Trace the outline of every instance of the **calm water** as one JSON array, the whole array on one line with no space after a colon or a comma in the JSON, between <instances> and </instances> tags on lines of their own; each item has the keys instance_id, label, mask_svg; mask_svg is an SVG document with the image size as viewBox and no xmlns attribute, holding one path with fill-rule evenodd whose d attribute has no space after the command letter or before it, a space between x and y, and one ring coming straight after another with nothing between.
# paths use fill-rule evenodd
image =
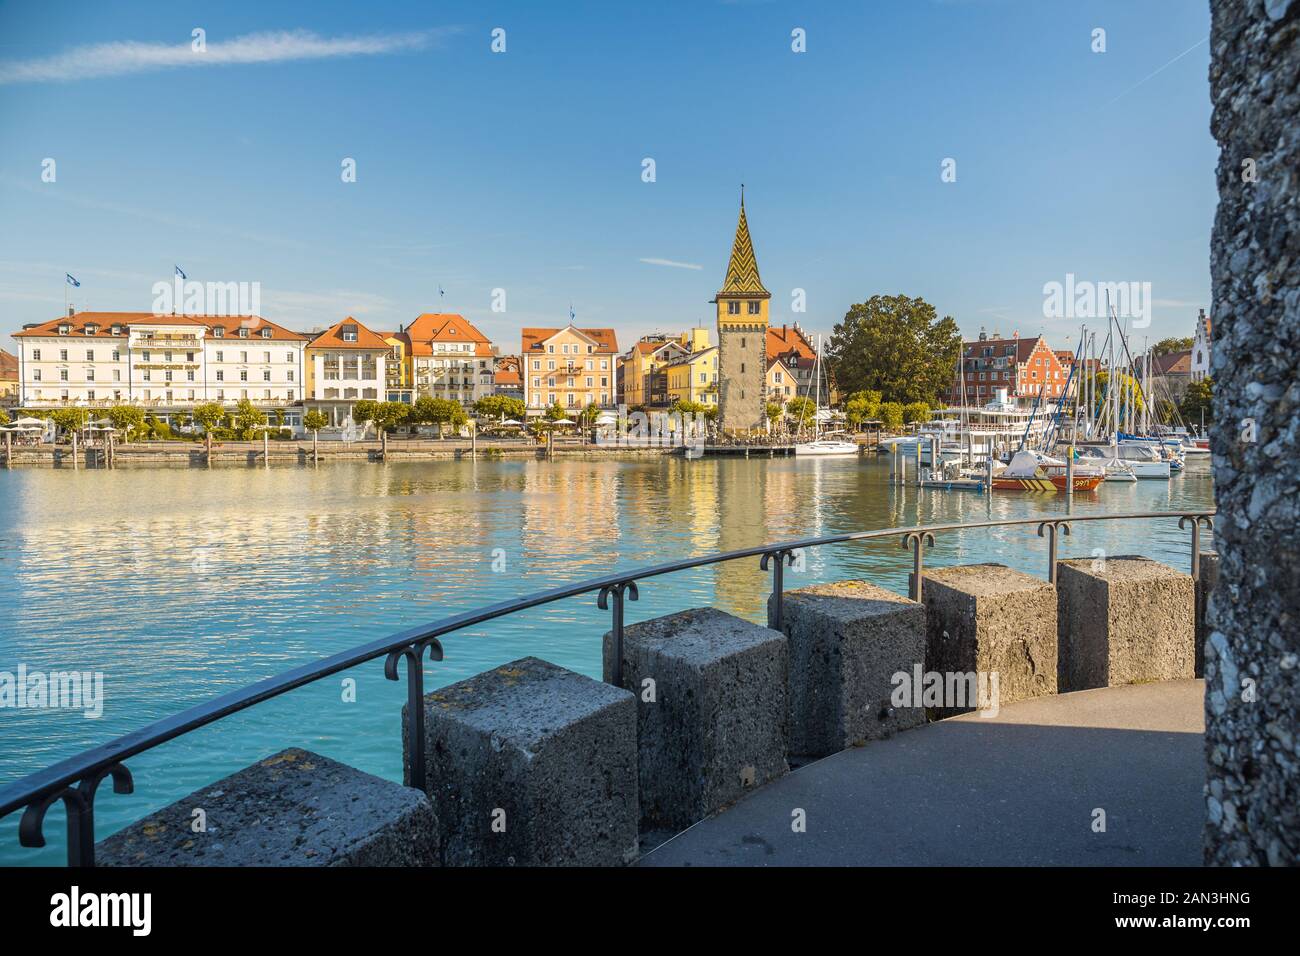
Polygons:
<instances>
[{"instance_id":1,"label":"calm water","mask_svg":"<svg viewBox=\"0 0 1300 956\"><path fill-rule=\"evenodd\" d=\"M73 711L0 709L0 785L183 708L302 663L446 614L609 571L796 537L915 524L987 520L1064 511L1064 497L894 489L884 460L679 460L645 461L355 463L263 470L0 471L0 601L0 669L103 671L106 707L100 720ZM406 687L384 680L380 661L355 670L357 702L343 702L342 675L294 692L130 760L137 794L119 797L105 784L95 807L100 837L220 777L291 744L311 749L384 777L401 780L400 712ZM531 653L599 679L601 636L609 623L592 596L551 605L444 638L447 659L426 678L432 688ZM707 603L762 622L770 578L750 559L646 581L628 611L629 622ZM1110 484L1075 500L1077 513L1213 508L1209 465L1196 464L1171 481ZM1062 555L1141 553L1187 568L1189 535L1167 521L1152 524L1082 523L1062 543ZM858 575L903 593L911 557L889 540L815 549L803 574L787 573L787 588ZM995 560L1042 576L1046 544L1032 527L941 535L926 561L934 566ZM0 822L0 864L63 862L63 811L56 807L47 817L45 850L24 850L17 845L17 812Z\"/></svg>"}]
</instances>

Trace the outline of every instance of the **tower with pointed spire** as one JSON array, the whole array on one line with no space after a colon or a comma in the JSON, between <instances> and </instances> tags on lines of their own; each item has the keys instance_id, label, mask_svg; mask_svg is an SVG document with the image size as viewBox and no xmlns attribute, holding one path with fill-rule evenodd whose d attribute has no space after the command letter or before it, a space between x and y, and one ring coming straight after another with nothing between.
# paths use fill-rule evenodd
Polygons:
<instances>
[{"instance_id":1,"label":"tower with pointed spire","mask_svg":"<svg viewBox=\"0 0 1300 956\"><path fill-rule=\"evenodd\" d=\"M762 284L746 216L742 184L739 218L723 285L713 301L717 310L718 343L719 426L727 433L748 433L763 428L765 415L766 353L770 293Z\"/></svg>"}]
</instances>

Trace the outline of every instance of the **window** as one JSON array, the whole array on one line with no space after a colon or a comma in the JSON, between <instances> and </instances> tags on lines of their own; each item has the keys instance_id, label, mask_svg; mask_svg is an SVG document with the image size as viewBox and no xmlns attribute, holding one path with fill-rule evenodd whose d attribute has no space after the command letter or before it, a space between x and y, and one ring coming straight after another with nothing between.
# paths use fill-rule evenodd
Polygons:
<instances>
[{"instance_id":1,"label":"window","mask_svg":"<svg viewBox=\"0 0 1300 956\"><path fill-rule=\"evenodd\" d=\"M533 360L533 370L540 370L541 366L540 360ZM36 356L39 357L39 351Z\"/></svg>"},{"instance_id":2,"label":"window","mask_svg":"<svg viewBox=\"0 0 1300 956\"><path fill-rule=\"evenodd\" d=\"M86 369L86 381L94 381L95 375L94 369Z\"/></svg>"},{"instance_id":3,"label":"window","mask_svg":"<svg viewBox=\"0 0 1300 956\"><path fill-rule=\"evenodd\" d=\"M225 332L225 328L217 326L212 329L213 336L216 338L220 338L224 337Z\"/></svg>"},{"instance_id":4,"label":"window","mask_svg":"<svg viewBox=\"0 0 1300 956\"><path fill-rule=\"evenodd\" d=\"M238 331L238 337L245 338L249 337L249 330L241 326Z\"/></svg>"},{"instance_id":5,"label":"window","mask_svg":"<svg viewBox=\"0 0 1300 956\"><path fill-rule=\"evenodd\" d=\"M95 394L94 390L88 390L87 395L87 401L95 401Z\"/></svg>"},{"instance_id":6,"label":"window","mask_svg":"<svg viewBox=\"0 0 1300 956\"><path fill-rule=\"evenodd\" d=\"M240 375L240 380L245 382L248 381L248 374L247 370L241 370Z\"/></svg>"},{"instance_id":7,"label":"window","mask_svg":"<svg viewBox=\"0 0 1300 956\"><path fill-rule=\"evenodd\" d=\"M270 370L264 370L263 375L264 381L268 382L271 381L271 374Z\"/></svg>"},{"instance_id":8,"label":"window","mask_svg":"<svg viewBox=\"0 0 1300 956\"><path fill-rule=\"evenodd\" d=\"M268 339L272 337L272 330L268 327L261 329L261 338Z\"/></svg>"},{"instance_id":9,"label":"window","mask_svg":"<svg viewBox=\"0 0 1300 956\"><path fill-rule=\"evenodd\" d=\"M60 349L60 361L67 361L68 357L68 353L66 349Z\"/></svg>"},{"instance_id":10,"label":"window","mask_svg":"<svg viewBox=\"0 0 1300 956\"><path fill-rule=\"evenodd\" d=\"M223 356L223 351L215 351L215 361L220 362L224 361Z\"/></svg>"},{"instance_id":11,"label":"window","mask_svg":"<svg viewBox=\"0 0 1300 956\"><path fill-rule=\"evenodd\" d=\"M41 357L41 353L40 349L32 349L32 359L35 361L40 361Z\"/></svg>"},{"instance_id":12,"label":"window","mask_svg":"<svg viewBox=\"0 0 1300 956\"><path fill-rule=\"evenodd\" d=\"M195 372L192 370L188 370L186 374L187 374L187 380L191 382L195 380Z\"/></svg>"},{"instance_id":13,"label":"window","mask_svg":"<svg viewBox=\"0 0 1300 956\"><path fill-rule=\"evenodd\" d=\"M186 363L192 363L196 360L194 359L195 353L191 352L186 352Z\"/></svg>"},{"instance_id":14,"label":"window","mask_svg":"<svg viewBox=\"0 0 1300 956\"><path fill-rule=\"evenodd\" d=\"M291 369L287 371L287 379L290 383L294 381L294 371Z\"/></svg>"},{"instance_id":15,"label":"window","mask_svg":"<svg viewBox=\"0 0 1300 956\"><path fill-rule=\"evenodd\" d=\"M41 381L41 369L33 369L32 371L33 381Z\"/></svg>"},{"instance_id":16,"label":"window","mask_svg":"<svg viewBox=\"0 0 1300 956\"><path fill-rule=\"evenodd\" d=\"M94 353L93 349L88 349L86 352L86 360L93 362L94 360Z\"/></svg>"},{"instance_id":17,"label":"window","mask_svg":"<svg viewBox=\"0 0 1300 956\"><path fill-rule=\"evenodd\" d=\"M111 356L113 361L120 361L120 350L114 349Z\"/></svg>"},{"instance_id":18,"label":"window","mask_svg":"<svg viewBox=\"0 0 1300 956\"><path fill-rule=\"evenodd\" d=\"M739 314L740 310L740 306L739 302L733 301L727 301L727 314Z\"/></svg>"},{"instance_id":19,"label":"window","mask_svg":"<svg viewBox=\"0 0 1300 956\"><path fill-rule=\"evenodd\" d=\"M750 301L747 303L748 307L748 314L752 315L756 315L760 314L761 308L759 301Z\"/></svg>"},{"instance_id":20,"label":"window","mask_svg":"<svg viewBox=\"0 0 1300 956\"><path fill-rule=\"evenodd\" d=\"M215 374L216 374L216 381L220 382L224 381L224 371L218 369Z\"/></svg>"},{"instance_id":21,"label":"window","mask_svg":"<svg viewBox=\"0 0 1300 956\"><path fill-rule=\"evenodd\" d=\"M173 361L173 354L169 351L164 351L164 361L170 363Z\"/></svg>"},{"instance_id":22,"label":"window","mask_svg":"<svg viewBox=\"0 0 1300 956\"><path fill-rule=\"evenodd\" d=\"M121 371L118 369L113 369L113 381L117 382L121 382Z\"/></svg>"},{"instance_id":23,"label":"window","mask_svg":"<svg viewBox=\"0 0 1300 956\"><path fill-rule=\"evenodd\" d=\"M358 342L358 331L356 326L352 325L347 325L342 328L342 340L346 342Z\"/></svg>"},{"instance_id":24,"label":"window","mask_svg":"<svg viewBox=\"0 0 1300 956\"><path fill-rule=\"evenodd\" d=\"M150 352L146 350L142 352L142 360L146 362L150 361Z\"/></svg>"},{"instance_id":25,"label":"window","mask_svg":"<svg viewBox=\"0 0 1300 956\"><path fill-rule=\"evenodd\" d=\"M248 362L248 351L240 351L240 363L245 364Z\"/></svg>"},{"instance_id":26,"label":"window","mask_svg":"<svg viewBox=\"0 0 1300 956\"><path fill-rule=\"evenodd\" d=\"M65 370L60 370L60 381L68 381L68 372L65 368Z\"/></svg>"},{"instance_id":27,"label":"window","mask_svg":"<svg viewBox=\"0 0 1300 956\"><path fill-rule=\"evenodd\" d=\"M264 361L266 364L270 364L272 360L271 354L269 351L264 353Z\"/></svg>"}]
</instances>

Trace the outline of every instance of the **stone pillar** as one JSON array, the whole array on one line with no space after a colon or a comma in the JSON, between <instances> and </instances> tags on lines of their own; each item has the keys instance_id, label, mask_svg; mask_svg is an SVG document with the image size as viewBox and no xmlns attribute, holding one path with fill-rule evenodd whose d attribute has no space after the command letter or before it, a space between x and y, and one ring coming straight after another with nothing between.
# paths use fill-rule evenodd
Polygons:
<instances>
[{"instance_id":1,"label":"stone pillar","mask_svg":"<svg viewBox=\"0 0 1300 956\"><path fill-rule=\"evenodd\" d=\"M789 647L789 707L790 752L801 756L822 756L926 722L922 707L894 707L891 702L899 673L910 683L915 665L925 660L926 618L924 605L864 581L845 581L788 591L783 596L783 628ZM769 597L769 624L774 610L773 598Z\"/></svg>"},{"instance_id":2,"label":"stone pillar","mask_svg":"<svg viewBox=\"0 0 1300 956\"><path fill-rule=\"evenodd\" d=\"M646 829L683 829L740 798L749 788L759 786L787 772L787 641L782 634L711 607L685 611L626 627L623 644L623 686L637 693L638 762L642 823ZM612 680L614 657L612 633L605 633L604 670L606 680Z\"/></svg>"},{"instance_id":3,"label":"stone pillar","mask_svg":"<svg viewBox=\"0 0 1300 956\"><path fill-rule=\"evenodd\" d=\"M1209 637L1208 614L1209 597L1217 586L1219 574L1219 558L1216 552L1203 551L1200 555L1199 566L1199 577L1195 584L1196 606L1195 674L1198 678L1204 676L1204 649Z\"/></svg>"},{"instance_id":4,"label":"stone pillar","mask_svg":"<svg viewBox=\"0 0 1300 956\"><path fill-rule=\"evenodd\" d=\"M185 797L98 843L96 850L97 866L421 866L438 865L438 827L427 797L420 792L365 773L312 752L291 747Z\"/></svg>"},{"instance_id":5,"label":"stone pillar","mask_svg":"<svg viewBox=\"0 0 1300 956\"><path fill-rule=\"evenodd\" d=\"M530 656L425 695L426 788L442 826L443 864L496 866L621 865L635 858L638 848L636 712L633 694ZM408 778L410 741L403 738Z\"/></svg>"},{"instance_id":6,"label":"stone pillar","mask_svg":"<svg viewBox=\"0 0 1300 956\"><path fill-rule=\"evenodd\" d=\"M1294 82L1300 66L1300 3L1295 0L1211 0L1211 129L1221 148L1217 177L1219 201L1211 244L1214 422L1211 435L1218 512L1214 541L1220 557L1220 579L1208 609L1212 630L1206 650L1208 788L1205 856L1208 864L1300 864L1300 748L1300 576L1300 539L1297 535L1300 435L1295 423L1300 396L1300 212L1300 95Z\"/></svg>"},{"instance_id":7,"label":"stone pillar","mask_svg":"<svg viewBox=\"0 0 1300 956\"><path fill-rule=\"evenodd\" d=\"M1059 604L1060 689L1065 692L1155 680L1188 679L1194 677L1195 637L1195 593L1191 576L1142 556L1116 556L1103 559L1075 559L1058 562L1057 589Z\"/></svg>"},{"instance_id":8,"label":"stone pillar","mask_svg":"<svg viewBox=\"0 0 1300 956\"><path fill-rule=\"evenodd\" d=\"M1004 704L1058 692L1058 635L1056 590L1046 580L994 563L940 569L924 572L922 592L927 614L927 644L925 672L942 675L946 698L934 709L937 716L951 716L981 707L992 712ZM965 702L949 699L948 687L962 691ZM972 701L972 687L979 696Z\"/></svg>"}]
</instances>

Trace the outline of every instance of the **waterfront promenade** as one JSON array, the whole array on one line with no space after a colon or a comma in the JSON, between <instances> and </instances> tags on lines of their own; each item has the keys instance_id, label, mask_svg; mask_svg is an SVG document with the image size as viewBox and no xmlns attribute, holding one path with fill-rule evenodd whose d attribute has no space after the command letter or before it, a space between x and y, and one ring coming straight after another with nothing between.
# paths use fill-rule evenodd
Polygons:
<instances>
[{"instance_id":1,"label":"waterfront promenade","mask_svg":"<svg viewBox=\"0 0 1300 956\"><path fill-rule=\"evenodd\" d=\"M654 849L640 860L641 866L1199 866L1204 818L1203 681L1183 680L1105 688L1008 704L993 719L970 713L917 728L806 764ZM806 833L791 828L796 808L806 812ZM1096 830L1097 810L1104 811L1105 832Z\"/></svg>"}]
</instances>

